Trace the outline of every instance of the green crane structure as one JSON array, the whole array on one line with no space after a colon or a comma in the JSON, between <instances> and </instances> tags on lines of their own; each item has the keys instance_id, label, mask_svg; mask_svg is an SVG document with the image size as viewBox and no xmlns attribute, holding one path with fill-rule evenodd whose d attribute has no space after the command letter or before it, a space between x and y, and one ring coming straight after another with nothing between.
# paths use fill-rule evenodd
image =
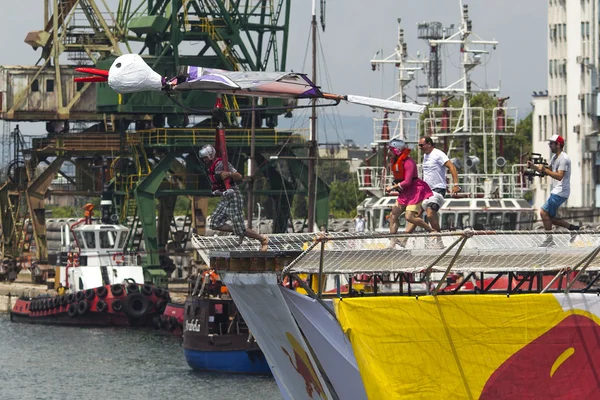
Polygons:
<instances>
[{"instance_id":1,"label":"green crane structure","mask_svg":"<svg viewBox=\"0 0 600 400\"><path fill-rule=\"evenodd\" d=\"M137 250L143 239L146 253L145 264L151 270L168 269L165 245L173 240L176 249L184 249L189 228L203 233L210 187L196 154L201 145L214 141L214 122L210 116L216 95L202 92L182 93L175 103L162 93L139 93L118 96L105 84L74 83L73 66L92 65L107 69L119 54L131 52L140 53L149 65L163 76L174 76L181 65L196 65L233 70L285 70L291 0L119 0L115 11L100 7L96 0L44 0L44 29L28 33L25 42L42 51L37 66L17 69L0 67L7 81L22 79L5 95L10 99L5 110L0 108L0 118L9 121L46 121L48 137L34 140L27 158L29 174L26 194L36 245L37 257L42 263L48 260L44 217L45 199L48 195L99 195L107 189L111 192L121 221L129 223L132 228L128 244L129 250ZM255 129L256 162L270 187L255 194L272 196L274 207L274 231L287 231L292 196L308 187L307 169L301 160L287 160L287 171L294 179L282 175L280 161L270 160L269 154L293 156L305 154L306 140L300 133L275 131L278 115L291 110L295 104L277 99L261 99L257 107ZM229 113L227 136L230 157L241 171L250 155L251 113L242 111L250 106L249 99L225 96L226 107L238 111ZM189 196L191 217L181 232L171 229L176 196ZM328 215L328 187L320 182L317 194L317 224L326 224ZM50 190L50 182L57 173L73 184L74 191ZM78 133L68 132L75 121L96 124ZM70 176L60 169L64 161L76 165L76 177ZM203 115L208 117L199 124L190 127L190 115ZM36 167L45 161L48 165L47 172L39 173ZM6 214L11 212L0 203L4 227Z\"/></svg>"}]
</instances>

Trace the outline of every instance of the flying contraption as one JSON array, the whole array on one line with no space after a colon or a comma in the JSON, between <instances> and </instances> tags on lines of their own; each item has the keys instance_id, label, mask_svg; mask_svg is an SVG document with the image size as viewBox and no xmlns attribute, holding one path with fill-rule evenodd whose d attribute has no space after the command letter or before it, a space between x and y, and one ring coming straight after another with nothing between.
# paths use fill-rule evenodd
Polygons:
<instances>
[{"instance_id":1,"label":"flying contraption","mask_svg":"<svg viewBox=\"0 0 600 400\"><path fill-rule=\"evenodd\" d=\"M107 82L110 87L118 93L122 94L146 91L156 91L171 92L195 90L211 92L222 94L233 94L245 96L303 99L326 99L338 103L343 100L350 103L388 110L421 113L426 109L424 105L352 95L341 95L324 92L309 79L306 74L289 72L235 71L230 71L192 66L182 67L176 77L170 78L163 77L152 69L139 54L126 54L118 57L113 63L108 71L89 67L79 67L74 70L89 75L74 78L79 82Z\"/></svg>"}]
</instances>

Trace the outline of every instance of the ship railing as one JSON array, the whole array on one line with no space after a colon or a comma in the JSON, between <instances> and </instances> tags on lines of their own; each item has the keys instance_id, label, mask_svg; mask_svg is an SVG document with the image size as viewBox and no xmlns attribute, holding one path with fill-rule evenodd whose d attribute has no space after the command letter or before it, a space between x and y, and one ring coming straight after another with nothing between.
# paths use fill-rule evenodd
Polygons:
<instances>
[{"instance_id":1,"label":"ship railing","mask_svg":"<svg viewBox=\"0 0 600 400\"><path fill-rule=\"evenodd\" d=\"M159 146L180 145L197 146L201 147L206 144L214 144L215 128L160 128L158 129L136 131L141 141L145 146ZM275 130L268 128L259 128L255 130L256 139L261 142L267 144L269 143L278 144L283 141L300 142L305 142L309 137L309 130L305 128L301 128L280 130ZM237 143L242 142L248 145L251 143L251 129L245 128L227 128L228 139L228 143L236 142Z\"/></svg>"},{"instance_id":2,"label":"ship railing","mask_svg":"<svg viewBox=\"0 0 600 400\"><path fill-rule=\"evenodd\" d=\"M504 107L497 107L492 110L492 133L499 135L512 135L516 134L516 130L518 122L518 108Z\"/></svg>"},{"instance_id":3,"label":"ship railing","mask_svg":"<svg viewBox=\"0 0 600 400\"><path fill-rule=\"evenodd\" d=\"M374 143L386 143L391 139L396 137L401 138L410 144L416 144L420 136L422 122L421 122L420 118L403 117L401 121L398 117L394 119L388 118L373 118L374 136ZM386 134L384 129L386 121L388 125L388 130Z\"/></svg>"},{"instance_id":4,"label":"ship railing","mask_svg":"<svg viewBox=\"0 0 600 400\"><path fill-rule=\"evenodd\" d=\"M357 172L359 190L364 190L383 189L385 185L383 184L387 181L386 172L386 168L382 167L358 167Z\"/></svg>"},{"instance_id":5,"label":"ship railing","mask_svg":"<svg viewBox=\"0 0 600 400\"><path fill-rule=\"evenodd\" d=\"M461 189L462 197L474 197L522 198L526 192L530 191L530 187L519 171L520 166L514 166L512 173L484 174L472 173L458 174L459 182ZM377 190L382 190L387 186L393 185L393 175L387 171L385 167L358 167L357 174L359 190L373 192ZM448 194L452 188L451 174L447 174L448 184ZM420 172L419 176L423 176Z\"/></svg>"},{"instance_id":6,"label":"ship railing","mask_svg":"<svg viewBox=\"0 0 600 400\"><path fill-rule=\"evenodd\" d=\"M481 107L457 108L448 107L446 108L429 108L429 117L425 119L424 127L426 135L433 136L449 136L472 135L480 135L486 133L485 118L485 109Z\"/></svg>"}]
</instances>

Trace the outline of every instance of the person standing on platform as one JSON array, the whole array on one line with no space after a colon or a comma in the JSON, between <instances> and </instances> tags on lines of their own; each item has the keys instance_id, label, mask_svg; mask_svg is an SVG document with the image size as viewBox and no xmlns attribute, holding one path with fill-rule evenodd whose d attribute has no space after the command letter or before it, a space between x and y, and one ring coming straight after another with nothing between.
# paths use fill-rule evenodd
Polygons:
<instances>
[{"instance_id":1,"label":"person standing on platform","mask_svg":"<svg viewBox=\"0 0 600 400\"><path fill-rule=\"evenodd\" d=\"M269 238L245 227L243 211L244 204L241 194L237 186L237 182L241 182L242 176L233 166L230 162L228 165L228 171L224 171L223 159L217 156L215 148L211 145L205 145L198 154L200 158L208 169L208 176L212 187L213 195L222 197L212 215L209 226L213 230L228 232L232 232L239 237L239 243L241 244L245 236L258 240L261 244L260 251L267 251ZM230 189L227 189L225 183L228 178L230 181ZM227 224L227 220L231 220L231 225Z\"/></svg>"}]
</instances>

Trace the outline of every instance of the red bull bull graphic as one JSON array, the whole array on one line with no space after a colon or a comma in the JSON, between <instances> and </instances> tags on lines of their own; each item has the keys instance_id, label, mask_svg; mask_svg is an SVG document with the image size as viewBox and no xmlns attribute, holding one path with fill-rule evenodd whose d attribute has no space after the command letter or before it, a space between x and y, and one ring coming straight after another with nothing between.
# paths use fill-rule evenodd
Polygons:
<instances>
[{"instance_id":1,"label":"red bull bull graphic","mask_svg":"<svg viewBox=\"0 0 600 400\"><path fill-rule=\"evenodd\" d=\"M303 399L324 400L332 398L303 337L281 293L281 287L277 282L276 274L237 274L226 274L223 279L229 290L232 297L257 341L267 360L284 398L289 399Z\"/></svg>"},{"instance_id":2,"label":"red bull bull graphic","mask_svg":"<svg viewBox=\"0 0 600 400\"><path fill-rule=\"evenodd\" d=\"M302 346L294 336L290 333L286 331L286 336L291 346L294 357L292 358L287 350L282 346L282 350L288 358L293 367L297 372L304 379L307 395L309 399L318 398L326 399L327 398L325 394L316 372L307 354L304 350ZM317 396L312 396L316 392Z\"/></svg>"},{"instance_id":3,"label":"red bull bull graphic","mask_svg":"<svg viewBox=\"0 0 600 400\"><path fill-rule=\"evenodd\" d=\"M424 398L507 399L549 398L580 399L600 398L600 297L590 294L524 294L520 295L472 295L450 296L354 298L336 302L336 311L341 325L351 341L368 398L405 399Z\"/></svg>"}]
</instances>

